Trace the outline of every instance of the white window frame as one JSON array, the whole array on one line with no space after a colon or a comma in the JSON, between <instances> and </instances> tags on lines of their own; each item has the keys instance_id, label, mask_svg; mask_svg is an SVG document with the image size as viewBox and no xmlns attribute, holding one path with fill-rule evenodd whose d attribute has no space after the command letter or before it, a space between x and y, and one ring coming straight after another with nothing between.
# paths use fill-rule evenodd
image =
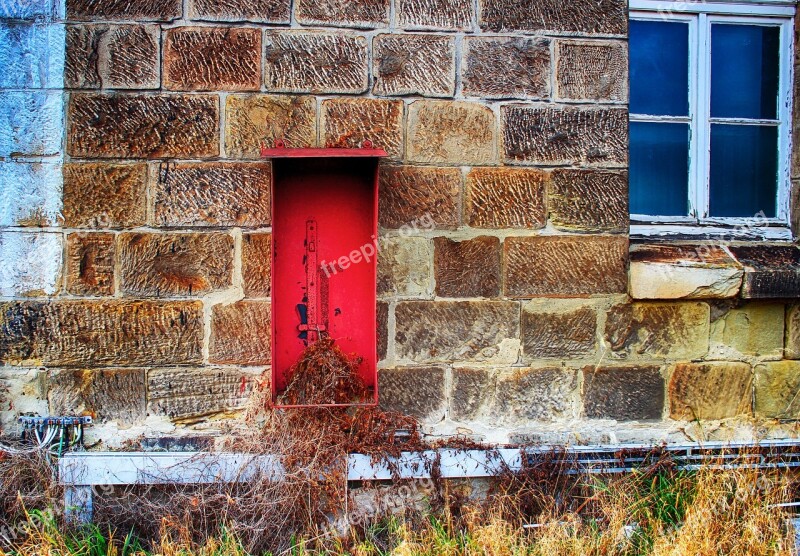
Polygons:
<instances>
[{"instance_id":1,"label":"white window frame","mask_svg":"<svg viewBox=\"0 0 800 556\"><path fill-rule=\"evenodd\" d=\"M724 235L735 239L739 236L749 238L757 237L774 240L791 240L792 236L789 226L789 200L791 185L791 126L794 56L793 18L795 14L794 2L775 0L720 2L641 0L630 0L630 19L653 21L686 21L689 27L689 117L630 115L630 122L675 122L688 123L690 130L689 159L689 197L690 213L686 216L660 216L631 214L631 236L707 236ZM777 120L759 120L745 119L747 124L775 124L778 128L778 174L775 218L731 217L708 217L710 169L710 125L715 122L738 123L736 119L710 119L710 41L711 23L740 23L780 27L779 98Z\"/></svg>"}]
</instances>

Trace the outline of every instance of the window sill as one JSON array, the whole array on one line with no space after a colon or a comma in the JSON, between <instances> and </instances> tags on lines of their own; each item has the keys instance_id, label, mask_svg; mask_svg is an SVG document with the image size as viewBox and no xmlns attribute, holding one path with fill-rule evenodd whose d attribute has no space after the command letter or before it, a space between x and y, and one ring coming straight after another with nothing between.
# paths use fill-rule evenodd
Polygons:
<instances>
[{"instance_id":1,"label":"window sill","mask_svg":"<svg viewBox=\"0 0 800 556\"><path fill-rule=\"evenodd\" d=\"M670 240L687 240L691 241L706 240L710 242L721 241L792 241L792 232L788 226L749 226L745 225L733 226L690 226L678 224L640 223L632 222L630 226L630 236L632 240L643 239L652 241L661 239Z\"/></svg>"}]
</instances>

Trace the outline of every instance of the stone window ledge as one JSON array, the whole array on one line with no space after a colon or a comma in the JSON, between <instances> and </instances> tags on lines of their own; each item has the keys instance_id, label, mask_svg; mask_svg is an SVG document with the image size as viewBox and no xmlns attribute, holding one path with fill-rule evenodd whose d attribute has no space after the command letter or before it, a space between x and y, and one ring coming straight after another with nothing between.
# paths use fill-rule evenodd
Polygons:
<instances>
[{"instance_id":1,"label":"stone window ledge","mask_svg":"<svg viewBox=\"0 0 800 556\"><path fill-rule=\"evenodd\" d=\"M711 245L703 243L691 244L665 244L660 242L631 244L630 252L629 294L635 299L720 299L740 297L747 299L800 298L800 249L791 244L773 245Z\"/></svg>"}]
</instances>

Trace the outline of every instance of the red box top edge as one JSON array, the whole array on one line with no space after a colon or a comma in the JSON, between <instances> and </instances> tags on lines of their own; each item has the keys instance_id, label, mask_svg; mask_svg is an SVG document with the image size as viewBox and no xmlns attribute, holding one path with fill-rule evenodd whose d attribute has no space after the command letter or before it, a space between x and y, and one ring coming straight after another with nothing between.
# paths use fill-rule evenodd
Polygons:
<instances>
[{"instance_id":1,"label":"red box top edge","mask_svg":"<svg viewBox=\"0 0 800 556\"><path fill-rule=\"evenodd\" d=\"M368 157L377 158L389 156L383 149L367 148L265 148L261 147L261 158L317 158L340 157Z\"/></svg>"}]
</instances>

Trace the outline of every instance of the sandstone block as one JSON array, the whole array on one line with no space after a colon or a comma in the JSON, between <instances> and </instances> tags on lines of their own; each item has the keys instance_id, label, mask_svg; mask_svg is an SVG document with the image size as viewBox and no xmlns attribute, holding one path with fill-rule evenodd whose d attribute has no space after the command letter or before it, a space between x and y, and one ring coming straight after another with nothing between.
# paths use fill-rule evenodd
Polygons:
<instances>
[{"instance_id":1,"label":"sandstone block","mask_svg":"<svg viewBox=\"0 0 800 556\"><path fill-rule=\"evenodd\" d=\"M390 0L359 0L355 2L348 0L298 0L295 13L298 22L304 25L314 25L340 27L370 28L385 27L389 24L389 16Z\"/></svg>"},{"instance_id":2,"label":"sandstone block","mask_svg":"<svg viewBox=\"0 0 800 556\"><path fill-rule=\"evenodd\" d=\"M454 229L460 224L461 171L455 168L437 168L410 166L392 166L382 165L380 169L379 214L379 222L382 227L407 229L411 234L412 226L416 223L417 229Z\"/></svg>"},{"instance_id":3,"label":"sandstone block","mask_svg":"<svg viewBox=\"0 0 800 556\"><path fill-rule=\"evenodd\" d=\"M224 305L214 305L212 313L210 347L209 359L212 363L246 365L262 365L271 363L270 327L271 311L269 302L243 300L232 304Z\"/></svg>"},{"instance_id":4,"label":"sandstone block","mask_svg":"<svg viewBox=\"0 0 800 556\"><path fill-rule=\"evenodd\" d=\"M415 416L425 421L433 422L442 420L444 416L446 399L445 392L445 372L443 368L437 367L397 368L380 370L378 375L379 383L378 388L381 408Z\"/></svg>"},{"instance_id":5,"label":"sandstone block","mask_svg":"<svg viewBox=\"0 0 800 556\"><path fill-rule=\"evenodd\" d=\"M767 298L796 297L800 296L800 250L793 246L767 246L752 245L748 246L729 246L729 250L734 257L744 268L744 277L741 296L745 298Z\"/></svg>"},{"instance_id":6,"label":"sandstone block","mask_svg":"<svg viewBox=\"0 0 800 556\"><path fill-rule=\"evenodd\" d=\"M271 285L271 233L249 233L242 236L242 271L245 296L250 297L269 297Z\"/></svg>"},{"instance_id":7,"label":"sandstone block","mask_svg":"<svg viewBox=\"0 0 800 556\"><path fill-rule=\"evenodd\" d=\"M510 228L520 228L537 229L545 226L547 215L545 200L545 191L549 178L547 173L539 170L501 167L495 168L474 168L467 174L465 192L465 214L466 222L470 227L495 229Z\"/></svg>"},{"instance_id":8,"label":"sandstone block","mask_svg":"<svg viewBox=\"0 0 800 556\"><path fill-rule=\"evenodd\" d=\"M578 412L578 379L576 370L556 368L543 368L539 369L510 369L497 378L497 418L502 422L512 422L522 420L543 421L547 422L575 418Z\"/></svg>"},{"instance_id":9,"label":"sandstone block","mask_svg":"<svg viewBox=\"0 0 800 556\"><path fill-rule=\"evenodd\" d=\"M432 292L431 284L433 248L429 240L419 237L400 237L398 238L381 238L379 251L377 275L377 290L379 295L421 297L430 297Z\"/></svg>"},{"instance_id":10,"label":"sandstone block","mask_svg":"<svg viewBox=\"0 0 800 556\"><path fill-rule=\"evenodd\" d=\"M751 302L727 312L711 322L710 343L710 356L716 359L740 359L744 356L755 356L779 359L783 357L784 339L784 320L785 308L783 304Z\"/></svg>"},{"instance_id":11,"label":"sandstone block","mask_svg":"<svg viewBox=\"0 0 800 556\"><path fill-rule=\"evenodd\" d=\"M507 37L468 37L464 39L463 91L465 95L491 99L520 98L548 98L550 94L550 41L546 39L538 39Z\"/></svg>"},{"instance_id":12,"label":"sandstone block","mask_svg":"<svg viewBox=\"0 0 800 556\"><path fill-rule=\"evenodd\" d=\"M49 0L22 0L15 2L6 2L0 3L0 18L15 19L23 19L27 20L49 15L52 8Z\"/></svg>"},{"instance_id":13,"label":"sandstone block","mask_svg":"<svg viewBox=\"0 0 800 556\"><path fill-rule=\"evenodd\" d=\"M446 97L454 95L455 86L455 43L452 37L412 34L394 35L386 34L376 36L373 41L374 77L373 93L377 95L416 95Z\"/></svg>"},{"instance_id":14,"label":"sandstone block","mask_svg":"<svg viewBox=\"0 0 800 556\"><path fill-rule=\"evenodd\" d=\"M487 164L496 160L496 130L494 113L487 107L477 103L465 102L420 100L411 104L409 109L408 124L407 158L412 162L458 164Z\"/></svg>"},{"instance_id":15,"label":"sandstone block","mask_svg":"<svg viewBox=\"0 0 800 556\"><path fill-rule=\"evenodd\" d=\"M325 146L331 148L360 148L366 140L370 140L374 147L383 149L393 158L398 159L403 157L403 101L397 101L361 98L353 99L338 98L323 101L321 109L321 128Z\"/></svg>"},{"instance_id":16,"label":"sandstone block","mask_svg":"<svg viewBox=\"0 0 800 556\"><path fill-rule=\"evenodd\" d=\"M316 145L316 104L313 97L274 96L270 95L231 95L226 99L225 149L227 156L233 158L260 159L260 146L272 147L277 139L283 140L288 148L308 148Z\"/></svg>"},{"instance_id":17,"label":"sandstone block","mask_svg":"<svg viewBox=\"0 0 800 556\"><path fill-rule=\"evenodd\" d=\"M495 398L495 377L488 369L478 368L456 368L452 370L453 381L450 395L449 416L453 419L459 421L469 421L474 420L483 415L490 407Z\"/></svg>"},{"instance_id":18,"label":"sandstone block","mask_svg":"<svg viewBox=\"0 0 800 556\"><path fill-rule=\"evenodd\" d=\"M142 226L146 219L146 203L147 169L146 164L69 163L64 166L63 176L64 202L64 225L71 228L121 228Z\"/></svg>"},{"instance_id":19,"label":"sandstone block","mask_svg":"<svg viewBox=\"0 0 800 556\"><path fill-rule=\"evenodd\" d=\"M376 311L377 356L379 361L386 359L388 348L388 328L389 306L388 302L378 301Z\"/></svg>"},{"instance_id":20,"label":"sandstone block","mask_svg":"<svg viewBox=\"0 0 800 556\"><path fill-rule=\"evenodd\" d=\"M0 26L0 65L5 69L0 76L0 88L13 88L17 89L34 88L57 88L62 86L63 78L65 27L61 25L47 25L18 21L5 21ZM0 7L0 18L5 8ZM17 0L17 3L34 3Z\"/></svg>"},{"instance_id":21,"label":"sandstone block","mask_svg":"<svg viewBox=\"0 0 800 556\"><path fill-rule=\"evenodd\" d=\"M584 170L557 170L552 173L548 201L551 221L556 228L568 231L582 231L627 233L629 221L628 196L628 177L626 172L615 172Z\"/></svg>"},{"instance_id":22,"label":"sandstone block","mask_svg":"<svg viewBox=\"0 0 800 556\"><path fill-rule=\"evenodd\" d=\"M18 418L21 414L34 415L50 415L47 399L47 391L48 387L47 372L39 369L30 369L15 367L0 367L0 388L6 401L13 400L13 402L0 405L0 429L5 434L18 434ZM0 4L0 12L4 6Z\"/></svg>"},{"instance_id":23,"label":"sandstone block","mask_svg":"<svg viewBox=\"0 0 800 556\"><path fill-rule=\"evenodd\" d=\"M0 261L4 261L0 268L0 296L7 297L48 296L58 293L59 288L62 262L62 238L60 233L3 231L0 235Z\"/></svg>"},{"instance_id":24,"label":"sandstone block","mask_svg":"<svg viewBox=\"0 0 800 556\"><path fill-rule=\"evenodd\" d=\"M634 366L632 367L584 367L584 411L587 418L608 419L623 421L658 420L662 418L665 391L664 380L658 366Z\"/></svg>"},{"instance_id":25,"label":"sandstone block","mask_svg":"<svg viewBox=\"0 0 800 556\"><path fill-rule=\"evenodd\" d=\"M472 30L473 4L468 0L400 0L397 9L398 26L409 29Z\"/></svg>"},{"instance_id":26,"label":"sandstone block","mask_svg":"<svg viewBox=\"0 0 800 556\"><path fill-rule=\"evenodd\" d=\"M58 224L62 205L62 166L57 163L34 163L6 161L0 164L0 226L50 226Z\"/></svg>"},{"instance_id":27,"label":"sandstone block","mask_svg":"<svg viewBox=\"0 0 800 556\"><path fill-rule=\"evenodd\" d=\"M493 32L518 31L550 31L589 34L606 34L625 35L627 31L627 3L622 0L604 0L589 2L580 1L565 3L560 0L544 0L532 4L524 0L479 0L479 24L483 30Z\"/></svg>"},{"instance_id":28,"label":"sandstone block","mask_svg":"<svg viewBox=\"0 0 800 556\"><path fill-rule=\"evenodd\" d=\"M291 0L189 0L189 17L194 20L203 20L232 22L247 21L262 23L290 23L291 15Z\"/></svg>"},{"instance_id":29,"label":"sandstone block","mask_svg":"<svg viewBox=\"0 0 800 556\"><path fill-rule=\"evenodd\" d=\"M99 422L114 421L123 426L141 423L146 418L146 386L144 369L84 369L82 370L63 370L50 372L48 397L52 415L90 415Z\"/></svg>"},{"instance_id":30,"label":"sandstone block","mask_svg":"<svg viewBox=\"0 0 800 556\"><path fill-rule=\"evenodd\" d=\"M552 358L565 360L587 357L595 353L597 344L597 314L593 307L570 302L546 300L548 301L535 301L522 306L521 331L524 363L530 363L537 359Z\"/></svg>"},{"instance_id":31,"label":"sandstone block","mask_svg":"<svg viewBox=\"0 0 800 556\"><path fill-rule=\"evenodd\" d=\"M115 240L113 234L105 233L70 233L67 238L67 281L66 288L68 292L74 295L90 295L101 296L114 294Z\"/></svg>"},{"instance_id":32,"label":"sandstone block","mask_svg":"<svg viewBox=\"0 0 800 556\"><path fill-rule=\"evenodd\" d=\"M440 297L498 297L500 292L500 241L497 237L481 236L470 240L456 241L443 237L434 238L434 265L436 285L436 295Z\"/></svg>"},{"instance_id":33,"label":"sandstone block","mask_svg":"<svg viewBox=\"0 0 800 556\"><path fill-rule=\"evenodd\" d=\"M800 359L800 305L792 305L787 308L785 319L785 352L784 357L787 359Z\"/></svg>"},{"instance_id":34,"label":"sandstone block","mask_svg":"<svg viewBox=\"0 0 800 556\"><path fill-rule=\"evenodd\" d=\"M800 388L800 363L793 361L764 362L755 366L755 412L758 417L795 420L800 418L800 397L797 392Z\"/></svg>"},{"instance_id":35,"label":"sandstone block","mask_svg":"<svg viewBox=\"0 0 800 556\"><path fill-rule=\"evenodd\" d=\"M180 17L182 12L182 0L66 0L66 14L68 20L80 20L84 21L107 20L167 21L171 21Z\"/></svg>"},{"instance_id":36,"label":"sandstone block","mask_svg":"<svg viewBox=\"0 0 800 556\"><path fill-rule=\"evenodd\" d=\"M670 401L670 415L672 419L685 421L722 419L751 414L753 377L750 365L743 363L719 362L721 363L695 364L683 363L675 366L669 380L668 396Z\"/></svg>"},{"instance_id":37,"label":"sandstone block","mask_svg":"<svg viewBox=\"0 0 800 556\"><path fill-rule=\"evenodd\" d=\"M24 92L0 92L0 157L21 156L25 155L38 156L47 156L61 153L61 139L64 130L63 101L62 94L58 92L28 91Z\"/></svg>"},{"instance_id":38,"label":"sandstone block","mask_svg":"<svg viewBox=\"0 0 800 556\"><path fill-rule=\"evenodd\" d=\"M557 46L556 84L558 97L562 99L575 100L589 100L623 102L627 101L628 91L627 77L628 73L628 56L626 44L621 42L577 41L558 41Z\"/></svg>"}]
</instances>

